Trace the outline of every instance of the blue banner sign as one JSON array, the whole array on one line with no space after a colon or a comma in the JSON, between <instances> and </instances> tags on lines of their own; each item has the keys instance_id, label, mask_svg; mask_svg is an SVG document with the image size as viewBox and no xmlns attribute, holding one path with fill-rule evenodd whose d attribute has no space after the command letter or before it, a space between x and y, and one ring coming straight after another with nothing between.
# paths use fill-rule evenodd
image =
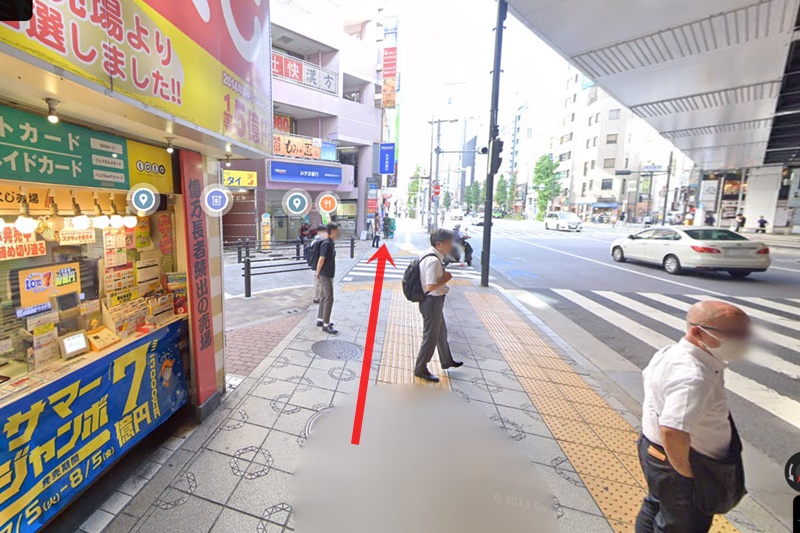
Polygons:
<instances>
[{"instance_id":1,"label":"blue banner sign","mask_svg":"<svg viewBox=\"0 0 800 533\"><path fill-rule=\"evenodd\" d=\"M293 183L321 184L330 185L340 185L342 182L343 175L341 166L327 166L301 163L287 162L274 160L270 162L270 180L274 182Z\"/></svg>"},{"instance_id":2,"label":"blue banner sign","mask_svg":"<svg viewBox=\"0 0 800 533\"><path fill-rule=\"evenodd\" d=\"M321 148L321 160L327 161L338 162L338 157L337 146L334 142L322 141Z\"/></svg>"},{"instance_id":3,"label":"blue banner sign","mask_svg":"<svg viewBox=\"0 0 800 533\"><path fill-rule=\"evenodd\" d=\"M56 363L52 368L53 381L0 408L1 433L0 438L0 532L28 533L37 531L90 485L101 473L187 402L188 392L179 347L182 324L181 320L152 333L84 367L72 370L70 364ZM47 382L35 373L15 381L26 379ZM80 356L73 363L80 364Z\"/></svg>"},{"instance_id":4,"label":"blue banner sign","mask_svg":"<svg viewBox=\"0 0 800 533\"><path fill-rule=\"evenodd\" d=\"M380 146L380 153L379 174L394 174L395 162L395 143L382 143Z\"/></svg>"}]
</instances>

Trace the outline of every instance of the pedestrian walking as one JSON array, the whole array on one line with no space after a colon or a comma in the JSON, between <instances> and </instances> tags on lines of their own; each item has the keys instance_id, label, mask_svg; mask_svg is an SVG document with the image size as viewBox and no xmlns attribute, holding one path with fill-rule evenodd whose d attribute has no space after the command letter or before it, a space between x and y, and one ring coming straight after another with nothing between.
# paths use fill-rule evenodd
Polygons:
<instances>
[{"instance_id":1,"label":"pedestrian walking","mask_svg":"<svg viewBox=\"0 0 800 533\"><path fill-rule=\"evenodd\" d=\"M766 229L769 223L768 222L762 214L759 219L757 221L758 228L755 233L760 233L764 234L766 233Z\"/></svg>"},{"instance_id":2,"label":"pedestrian walking","mask_svg":"<svg viewBox=\"0 0 800 533\"><path fill-rule=\"evenodd\" d=\"M318 262L316 272L316 279L318 279L320 299L318 314L317 326L322 328L324 332L334 335L338 333L331 321L331 316L334 299L334 294L333 283L335 275L335 242L339 235L339 226L335 223L329 223L326 227L327 238L321 242Z\"/></svg>"},{"instance_id":3,"label":"pedestrian walking","mask_svg":"<svg viewBox=\"0 0 800 533\"><path fill-rule=\"evenodd\" d=\"M372 230L373 234L372 243L372 247L376 248L380 248L381 230L381 221L380 217L376 215L373 219Z\"/></svg>"},{"instance_id":4,"label":"pedestrian walking","mask_svg":"<svg viewBox=\"0 0 800 533\"><path fill-rule=\"evenodd\" d=\"M420 259L419 266L421 287L426 293L425 299L418 304L423 318L423 338L416 362L414 375L430 382L438 382L439 378L431 373L427 365L432 359L434 351L438 351L442 369L461 367L464 363L453 360L449 344L444 309L446 295L449 291L447 284L452 278L452 274L446 271L443 265L444 258L451 254L454 245L455 233L446 229L437 229L432 232L430 238L431 247L424 251Z\"/></svg>"},{"instance_id":5,"label":"pedestrian walking","mask_svg":"<svg viewBox=\"0 0 800 533\"><path fill-rule=\"evenodd\" d=\"M736 232L742 232L740 231L744 229L746 223L746 219L742 213L739 213L736 217L734 222L733 225L733 230Z\"/></svg>"},{"instance_id":6,"label":"pedestrian walking","mask_svg":"<svg viewBox=\"0 0 800 533\"><path fill-rule=\"evenodd\" d=\"M715 514L723 514L733 509L745 493L740 439L727 404L723 374L729 363L743 359L749 350L751 333L750 318L740 309L727 303L716 301L705 301L692 305L688 311L686 334L678 343L658 351L643 372L644 388L642 435L639 440L639 458L648 486L648 494L644 499L635 526L636 533L706 533L710 528Z\"/></svg>"},{"instance_id":7,"label":"pedestrian walking","mask_svg":"<svg viewBox=\"0 0 800 533\"><path fill-rule=\"evenodd\" d=\"M314 273L314 293L313 304L320 304L320 292L318 279L316 275L317 264L319 259L321 242L327 238L326 227L322 225L318 225L312 232L314 236L312 242L308 245L308 250L306 254L307 259L307 263Z\"/></svg>"},{"instance_id":8,"label":"pedestrian walking","mask_svg":"<svg viewBox=\"0 0 800 533\"><path fill-rule=\"evenodd\" d=\"M382 222L382 226L384 239L388 240L389 236L389 232L391 223L391 219L392 218L387 215L383 217Z\"/></svg>"},{"instance_id":9,"label":"pedestrian walking","mask_svg":"<svg viewBox=\"0 0 800 533\"><path fill-rule=\"evenodd\" d=\"M715 226L716 222L716 219L713 213L714 212L707 212L704 222L705 226Z\"/></svg>"}]
</instances>

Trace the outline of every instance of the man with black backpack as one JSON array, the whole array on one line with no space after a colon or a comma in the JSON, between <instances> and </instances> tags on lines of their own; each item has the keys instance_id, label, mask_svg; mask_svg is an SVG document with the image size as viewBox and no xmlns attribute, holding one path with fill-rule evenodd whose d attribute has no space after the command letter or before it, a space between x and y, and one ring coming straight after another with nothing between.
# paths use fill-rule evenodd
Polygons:
<instances>
[{"instance_id":1,"label":"man with black backpack","mask_svg":"<svg viewBox=\"0 0 800 533\"><path fill-rule=\"evenodd\" d=\"M446 271L443 265L444 258L452 252L455 236L452 231L445 229L437 229L432 232L430 237L431 247L423 253L418 263L420 287L424 296L419 303L419 308L423 318L423 339L414 370L414 375L430 382L438 382L439 378L430 372L427 365L433 357L434 351L438 350L440 362L443 369L453 368L462 366L463 362L454 361L450 350L444 312L445 297L449 289L447 285L453 275Z\"/></svg>"},{"instance_id":2,"label":"man with black backpack","mask_svg":"<svg viewBox=\"0 0 800 533\"><path fill-rule=\"evenodd\" d=\"M315 277L319 287L319 293L320 301L318 315L317 326L322 328L322 331L332 335L339 334L331 321L331 315L334 298L334 292L333 283L335 275L335 242L339 235L339 226L335 223L329 223L326 228L327 238L320 243Z\"/></svg>"},{"instance_id":3,"label":"man with black backpack","mask_svg":"<svg viewBox=\"0 0 800 533\"><path fill-rule=\"evenodd\" d=\"M307 245L306 256L308 266L315 272L314 279L314 295L313 304L320 304L320 292L318 279L316 275L316 271L320 253L320 247L322 242L327 238L326 228L323 224L316 227L314 239Z\"/></svg>"}]
</instances>

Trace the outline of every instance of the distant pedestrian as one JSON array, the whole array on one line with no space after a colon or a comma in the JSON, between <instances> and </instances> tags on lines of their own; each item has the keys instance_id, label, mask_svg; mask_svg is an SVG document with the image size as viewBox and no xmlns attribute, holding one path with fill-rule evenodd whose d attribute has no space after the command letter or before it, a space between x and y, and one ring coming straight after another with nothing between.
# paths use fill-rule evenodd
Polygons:
<instances>
[{"instance_id":1,"label":"distant pedestrian","mask_svg":"<svg viewBox=\"0 0 800 533\"><path fill-rule=\"evenodd\" d=\"M755 233L760 233L764 234L766 233L766 229L769 223L768 222L762 214L759 219L757 221L758 228Z\"/></svg>"},{"instance_id":2,"label":"distant pedestrian","mask_svg":"<svg viewBox=\"0 0 800 533\"><path fill-rule=\"evenodd\" d=\"M703 223L707 226L715 226L716 222L716 218L712 212L707 212L706 217Z\"/></svg>"},{"instance_id":3,"label":"distant pedestrian","mask_svg":"<svg viewBox=\"0 0 800 533\"><path fill-rule=\"evenodd\" d=\"M381 228L381 222L380 218L376 215L373 219L372 230L373 235L372 242L372 247L376 248L380 248Z\"/></svg>"},{"instance_id":4,"label":"distant pedestrian","mask_svg":"<svg viewBox=\"0 0 800 533\"><path fill-rule=\"evenodd\" d=\"M312 232L313 236L314 236L312 241L308 246L307 260L310 268L315 272L314 277L314 295L313 304L320 304L320 291L318 279L316 275L316 270L320 252L321 242L327 238L326 227L322 225L318 225Z\"/></svg>"},{"instance_id":5,"label":"distant pedestrian","mask_svg":"<svg viewBox=\"0 0 800 533\"><path fill-rule=\"evenodd\" d=\"M427 295L418 305L423 318L423 338L416 362L414 375L427 381L438 382L439 378L431 373L427 365L432 359L434 351L438 351L442 369L460 367L464 363L453 360L448 340L448 336L444 313L445 298L450 289L447 285L453 275L446 271L443 265L444 258L452 253L456 234L446 229L437 229L432 232L430 238L431 247L422 254L419 265L421 286Z\"/></svg>"},{"instance_id":6,"label":"distant pedestrian","mask_svg":"<svg viewBox=\"0 0 800 533\"><path fill-rule=\"evenodd\" d=\"M741 232L745 227L746 222L746 218L742 215L744 214L739 213L736 217L734 221L733 226L734 231L739 232Z\"/></svg>"},{"instance_id":7,"label":"distant pedestrian","mask_svg":"<svg viewBox=\"0 0 800 533\"><path fill-rule=\"evenodd\" d=\"M740 309L727 303L716 301L704 301L692 305L688 312L685 336L676 344L665 348L656 353L644 371L644 392L642 432L638 445L640 461L648 487L648 494L644 499L635 526L635 533L706 533L710 528L715 514L727 513L737 505L745 493L741 442L728 407L723 374L729 363L745 358L751 343L751 326L749 317Z\"/></svg>"},{"instance_id":8,"label":"distant pedestrian","mask_svg":"<svg viewBox=\"0 0 800 533\"><path fill-rule=\"evenodd\" d=\"M319 285L320 301L318 315L317 326L322 328L324 332L334 335L338 333L331 321L331 316L334 299L334 294L333 283L335 275L335 242L339 235L339 226L335 223L329 223L326 227L327 238L321 243L319 258L316 271L316 275Z\"/></svg>"},{"instance_id":9,"label":"distant pedestrian","mask_svg":"<svg viewBox=\"0 0 800 533\"><path fill-rule=\"evenodd\" d=\"M390 218L388 215L383 217L382 222L382 226L384 239L388 239L389 235L391 220L391 216Z\"/></svg>"}]
</instances>

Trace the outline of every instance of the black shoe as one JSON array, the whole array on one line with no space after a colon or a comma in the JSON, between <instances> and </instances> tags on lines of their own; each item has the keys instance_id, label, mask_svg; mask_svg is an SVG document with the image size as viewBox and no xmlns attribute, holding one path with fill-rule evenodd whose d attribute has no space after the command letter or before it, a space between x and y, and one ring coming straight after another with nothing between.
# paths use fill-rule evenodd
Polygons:
<instances>
[{"instance_id":1,"label":"black shoe","mask_svg":"<svg viewBox=\"0 0 800 533\"><path fill-rule=\"evenodd\" d=\"M453 368L457 368L463 366L464 363L459 361L454 361L450 364L446 366L444 365L442 365L443 370L444 369Z\"/></svg>"},{"instance_id":2,"label":"black shoe","mask_svg":"<svg viewBox=\"0 0 800 533\"><path fill-rule=\"evenodd\" d=\"M419 373L415 372L414 374L415 376L427 381L435 383L437 383L441 380L438 377L428 371L424 373Z\"/></svg>"},{"instance_id":3,"label":"black shoe","mask_svg":"<svg viewBox=\"0 0 800 533\"><path fill-rule=\"evenodd\" d=\"M319 304L320 302L320 300L316 298L314 299L313 300L313 304Z\"/></svg>"},{"instance_id":4,"label":"black shoe","mask_svg":"<svg viewBox=\"0 0 800 533\"><path fill-rule=\"evenodd\" d=\"M322 331L329 334L334 335L336 335L340 332L334 328L332 324L330 324L330 325L322 327Z\"/></svg>"},{"instance_id":5,"label":"black shoe","mask_svg":"<svg viewBox=\"0 0 800 533\"><path fill-rule=\"evenodd\" d=\"M317 327L324 327L324 322L322 320L318 320L316 324ZM330 326L333 326L334 324L335 323L330 323Z\"/></svg>"}]
</instances>

